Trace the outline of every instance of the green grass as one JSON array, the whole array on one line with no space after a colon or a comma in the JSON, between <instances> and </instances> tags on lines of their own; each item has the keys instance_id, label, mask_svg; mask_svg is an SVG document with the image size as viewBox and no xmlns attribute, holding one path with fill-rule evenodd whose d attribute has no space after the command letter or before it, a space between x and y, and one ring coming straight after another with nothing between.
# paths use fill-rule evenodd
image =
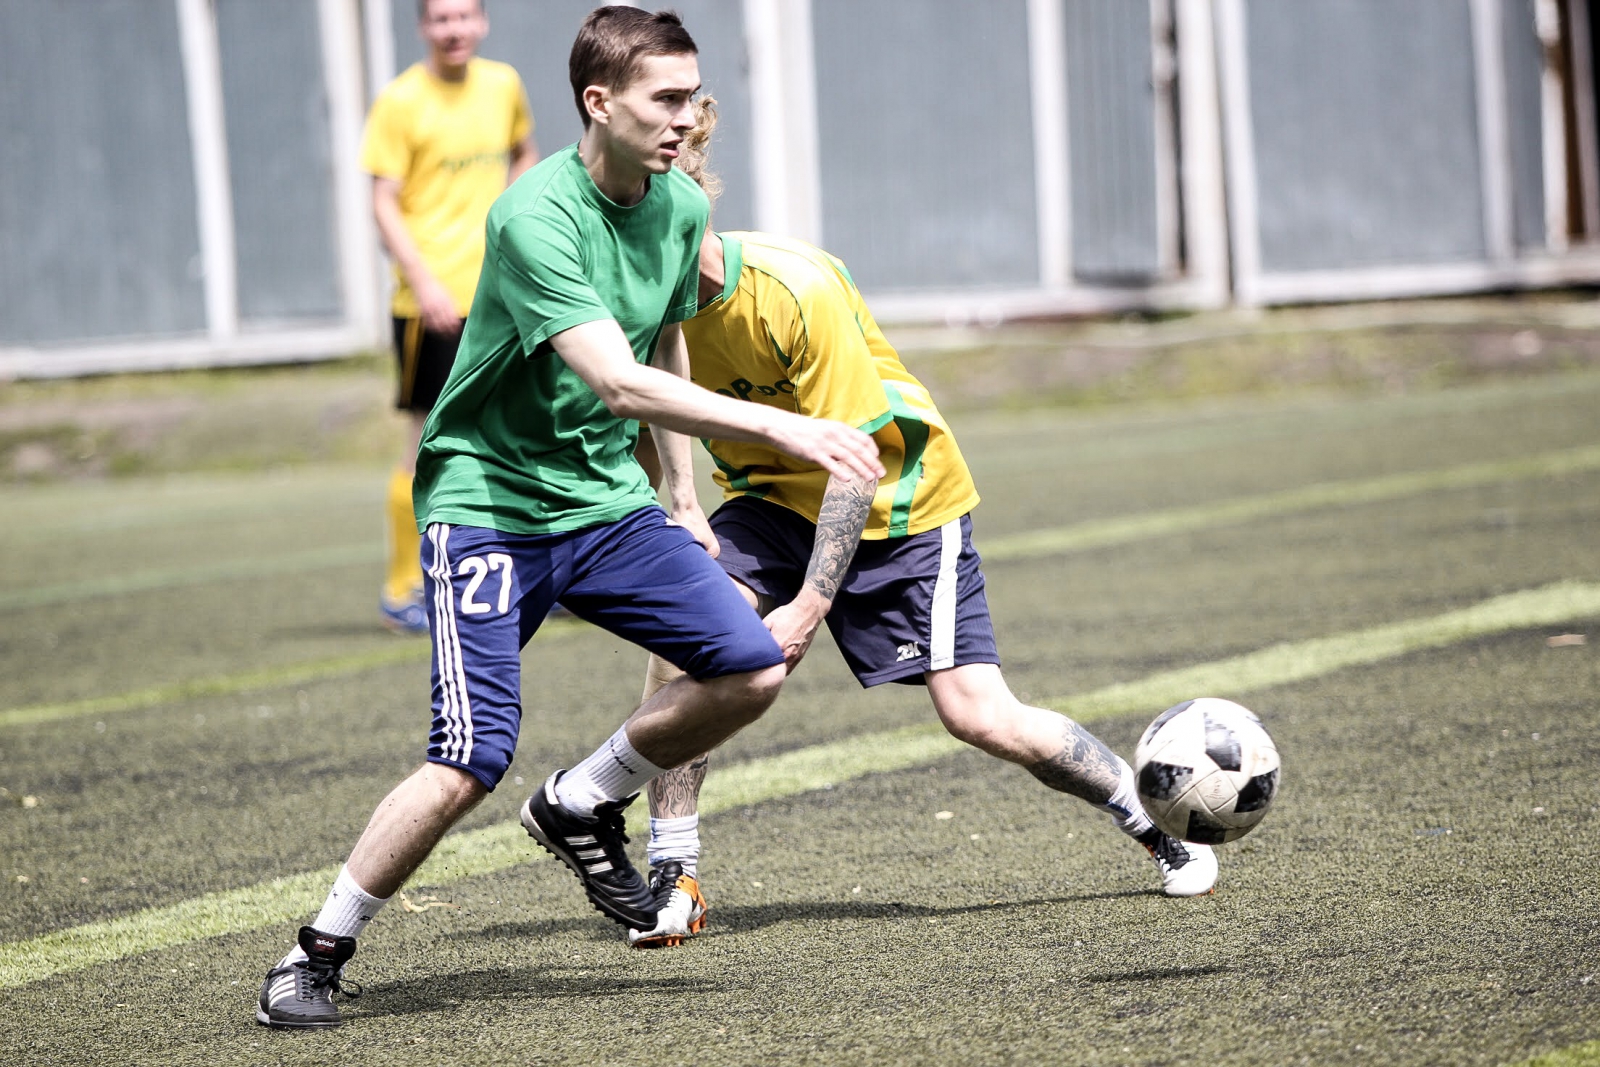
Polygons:
<instances>
[{"instance_id":1,"label":"green grass","mask_svg":"<svg viewBox=\"0 0 1600 1067\"><path fill-rule=\"evenodd\" d=\"M257 984L385 791L418 760L426 727L425 649L374 631L375 563L356 557L297 568L375 536L382 467L321 464L240 477L197 475L9 488L0 625L0 789L36 804L0 803L0 919L8 973L36 978L0 992L4 1060L23 1063L629 1063L666 1057L691 1063L1215 1063L1594 1063L1600 892L1595 877L1600 661L1599 473L1583 458L1599 445L1600 375L1585 373L1398 396L1291 395L1173 408L962 417L954 424L983 491L977 545L1024 545L1032 534L1122 523L1133 533L1034 553L999 551L985 569L1008 679L1019 695L1073 709L1125 754L1150 716L1181 695L1246 693L1285 753L1285 791L1261 829L1225 851L1217 896L1188 902L1159 898L1149 862L1094 812L941 737L920 689L859 690L823 640L770 713L716 756L704 824L711 933L679 951L631 954L558 865L539 862L508 820L533 781L591 749L638 698L642 656L586 626L533 642L524 656L527 714L512 780L470 817L421 888L456 907L383 913L351 968L368 989L337 1034L268 1034L249 1020ZM160 917L157 941L114 941ZM1547 636L1587 632L1590 644L1549 648Z\"/></svg>"},{"instance_id":2,"label":"green grass","mask_svg":"<svg viewBox=\"0 0 1600 1067\"><path fill-rule=\"evenodd\" d=\"M1172 672L1094 692L1043 702L1085 723L1180 701L1193 693L1221 693L1235 697L1474 638L1600 616L1600 584L1566 583L1502 597L1440 616L1268 649L1254 655ZM22 942L0 943L0 988L23 985L58 974L203 939L288 923L319 905L337 866L60 931ZM964 749L962 744L931 724L822 744L732 766L709 780L698 807L703 816L823 789L869 774L887 773L934 762ZM528 863L530 848L519 825L509 822L446 838L412 880L414 884L432 887ZM630 813L630 831L638 836L648 833L643 810Z\"/></svg>"}]
</instances>

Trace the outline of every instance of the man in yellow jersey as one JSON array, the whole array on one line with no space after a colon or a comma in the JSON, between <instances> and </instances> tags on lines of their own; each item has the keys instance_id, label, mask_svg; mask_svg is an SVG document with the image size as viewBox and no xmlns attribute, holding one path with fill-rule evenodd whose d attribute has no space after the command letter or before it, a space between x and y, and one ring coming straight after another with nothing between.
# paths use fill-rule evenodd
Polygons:
<instances>
[{"instance_id":1,"label":"man in yellow jersey","mask_svg":"<svg viewBox=\"0 0 1600 1067\"><path fill-rule=\"evenodd\" d=\"M392 312L399 378L396 406L409 413L411 434L401 463L391 476L386 504L389 562L379 605L386 625L403 632L428 633L423 601L419 535L412 504L412 479L420 430L450 371L476 286L485 246L484 227L489 208L504 189L538 160L529 108L520 78L512 66L475 57L489 27L482 0L418 0L419 31L429 55L400 74L374 101L362 147L361 166L373 176L373 211L383 240L395 263L396 283Z\"/></svg>"},{"instance_id":2,"label":"man in yellow jersey","mask_svg":"<svg viewBox=\"0 0 1600 1067\"><path fill-rule=\"evenodd\" d=\"M1025 768L1048 787L1084 799L1112 816L1118 828L1150 851L1169 897L1210 893L1218 870L1211 848L1174 839L1156 828L1140 806L1131 767L1080 725L1055 712L1022 704L1002 676L969 514L980 498L954 437L921 383L900 363L840 260L806 243L761 233L731 232L707 235L700 256L700 312L683 326L695 383L745 401L854 425L874 435L887 474L883 480L840 482L819 468L762 445L708 440L725 501L709 520L720 547L718 561L767 623L793 671L825 620L852 672L865 688L888 682L925 685L938 715L952 736ZM657 928L628 934L637 947L675 946L704 926L706 905L698 885L698 792L707 768L703 757L652 780L650 858L659 911ZM652 656L646 696L676 676L670 665ZM678 165L699 176L693 156Z\"/></svg>"}]
</instances>

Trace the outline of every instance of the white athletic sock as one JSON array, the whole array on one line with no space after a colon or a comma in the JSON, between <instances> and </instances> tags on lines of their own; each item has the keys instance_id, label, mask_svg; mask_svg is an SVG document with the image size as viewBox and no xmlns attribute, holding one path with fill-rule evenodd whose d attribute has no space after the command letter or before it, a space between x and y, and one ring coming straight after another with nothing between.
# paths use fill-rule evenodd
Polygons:
<instances>
[{"instance_id":1,"label":"white athletic sock","mask_svg":"<svg viewBox=\"0 0 1600 1067\"><path fill-rule=\"evenodd\" d=\"M656 867L669 860L681 862L684 873L697 878L697 864L701 846L698 831L698 813L683 817L670 819L651 818L650 823L651 834L648 849L649 860L652 867Z\"/></svg>"},{"instance_id":2,"label":"white athletic sock","mask_svg":"<svg viewBox=\"0 0 1600 1067\"><path fill-rule=\"evenodd\" d=\"M337 937L358 937L390 898L377 898L367 893L357 884L349 873L348 866L343 866L321 910L310 925L317 931ZM307 958L305 953L297 944L286 956L280 965L287 965Z\"/></svg>"},{"instance_id":3,"label":"white athletic sock","mask_svg":"<svg viewBox=\"0 0 1600 1067\"><path fill-rule=\"evenodd\" d=\"M630 742L624 725L590 756L562 776L556 784L555 790L558 802L570 812L585 818L591 817L599 804L622 799L638 792L652 779L665 771L638 754Z\"/></svg>"},{"instance_id":4,"label":"white athletic sock","mask_svg":"<svg viewBox=\"0 0 1600 1067\"><path fill-rule=\"evenodd\" d=\"M1118 757L1121 770L1121 780L1117 790L1100 808L1112 816L1117 827L1130 837L1137 837L1152 828L1153 824L1144 810L1138 798L1133 771L1127 762Z\"/></svg>"}]
</instances>

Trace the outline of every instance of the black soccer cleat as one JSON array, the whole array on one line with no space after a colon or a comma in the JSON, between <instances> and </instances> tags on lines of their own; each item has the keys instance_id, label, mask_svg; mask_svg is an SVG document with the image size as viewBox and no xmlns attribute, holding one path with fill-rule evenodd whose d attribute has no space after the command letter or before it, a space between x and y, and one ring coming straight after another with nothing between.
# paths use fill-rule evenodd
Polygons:
<instances>
[{"instance_id":1,"label":"black soccer cleat","mask_svg":"<svg viewBox=\"0 0 1600 1067\"><path fill-rule=\"evenodd\" d=\"M333 937L305 925L299 930L298 942L308 959L276 966L267 973L259 997L256 1018L259 1023L276 1028L329 1028L341 1025L340 1013L331 1000L335 991L353 999L361 995L361 987L354 983L342 983L341 969L355 953L356 943L354 937Z\"/></svg>"},{"instance_id":2,"label":"black soccer cleat","mask_svg":"<svg viewBox=\"0 0 1600 1067\"><path fill-rule=\"evenodd\" d=\"M521 809L521 822L531 837L576 873L595 909L629 929L652 930L657 924L657 900L627 857L623 811L639 794L596 806L594 818L586 820L562 808L555 795L555 783L562 772L557 770Z\"/></svg>"}]
</instances>

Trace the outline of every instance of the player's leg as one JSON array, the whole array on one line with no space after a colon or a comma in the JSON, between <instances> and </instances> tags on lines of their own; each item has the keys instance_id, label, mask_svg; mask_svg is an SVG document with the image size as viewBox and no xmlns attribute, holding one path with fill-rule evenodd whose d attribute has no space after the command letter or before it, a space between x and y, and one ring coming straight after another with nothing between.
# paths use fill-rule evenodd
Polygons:
<instances>
[{"instance_id":1,"label":"player's leg","mask_svg":"<svg viewBox=\"0 0 1600 1067\"><path fill-rule=\"evenodd\" d=\"M622 810L651 779L710 750L764 712L775 697L784 677L781 652L749 605L687 530L669 523L660 508L650 508L573 538L572 578L561 598L573 613L648 649L686 673L662 686L595 752L570 770L555 772L524 808L523 821L530 834L577 874L596 908L630 929L653 929L659 909L646 883L634 870L622 846Z\"/></svg>"},{"instance_id":2,"label":"player's leg","mask_svg":"<svg viewBox=\"0 0 1600 1067\"><path fill-rule=\"evenodd\" d=\"M1164 892L1171 896L1191 896L1211 891L1216 879L1216 862L1210 847L1173 840L1154 826L1138 800L1132 768L1083 726L1057 713L1024 704L1011 693L997 664L973 663L926 673L925 678L936 711L951 735L992 755L1020 765L1048 787L1086 801L1110 815L1119 829L1149 850L1162 874Z\"/></svg>"},{"instance_id":3,"label":"player's leg","mask_svg":"<svg viewBox=\"0 0 1600 1067\"><path fill-rule=\"evenodd\" d=\"M554 598L550 553L530 539L508 538L494 530L431 525L421 556L428 572L426 608L433 632L433 718L426 763L380 802L315 919L299 931L296 947L269 971L259 998L257 1021L280 1028L320 1028L340 1025L331 994L343 991L341 973L366 926L430 853L443 835L493 789L509 766L520 722L520 651Z\"/></svg>"},{"instance_id":4,"label":"player's leg","mask_svg":"<svg viewBox=\"0 0 1600 1067\"><path fill-rule=\"evenodd\" d=\"M398 372L396 406L407 418L407 437L401 456L391 473L386 494L385 514L387 561L385 580L380 597L380 613L386 626L400 633L428 633L428 623L423 604L420 540L412 500L412 486L417 448L425 419L437 399L452 366L460 335L443 335L425 331L420 318L393 320Z\"/></svg>"},{"instance_id":5,"label":"player's leg","mask_svg":"<svg viewBox=\"0 0 1600 1067\"><path fill-rule=\"evenodd\" d=\"M651 825L651 834L648 848L651 867L655 868L668 861L675 861L685 873L696 878L700 848L698 832L698 795L709 765L709 754L702 754L689 762L668 770L650 781L648 791ZM684 673L662 658L652 654L649 660L641 706Z\"/></svg>"},{"instance_id":6,"label":"player's leg","mask_svg":"<svg viewBox=\"0 0 1600 1067\"><path fill-rule=\"evenodd\" d=\"M709 754L702 754L697 758L667 771L650 781L648 792L651 820L650 861L653 868L664 862L676 861L687 874L697 878L700 847L698 832L698 796L709 766ZM648 701L670 683L684 676L683 672L662 657L652 654L649 660L641 704ZM760 596L735 578L735 587L752 607L762 613L764 599L769 611L772 600Z\"/></svg>"},{"instance_id":7,"label":"player's leg","mask_svg":"<svg viewBox=\"0 0 1600 1067\"><path fill-rule=\"evenodd\" d=\"M648 851L651 865L650 884L657 888L662 907L654 931L629 931L630 943L638 947L673 946L704 928L705 901L698 868L701 849L697 800L709 763L703 756L654 778L650 784L651 833ZM709 522L720 543L719 565L731 578L745 600L762 616L793 597L805 577L816 529L795 513L741 497L719 507ZM652 656L647 673L644 696L646 700L682 673L661 657ZM684 892L672 892L673 885L683 885Z\"/></svg>"},{"instance_id":8,"label":"player's leg","mask_svg":"<svg viewBox=\"0 0 1600 1067\"><path fill-rule=\"evenodd\" d=\"M629 944L638 948L674 947L704 929L709 908L700 885L698 867L701 850L699 830L698 797L709 767L709 754L705 754L663 773L649 782L650 832L648 851L650 870L647 881L659 907L656 924L650 931L628 930ZM648 665L642 701L646 701L684 673L665 659L652 654ZM747 602L759 610L759 598L749 587L735 583Z\"/></svg>"},{"instance_id":9,"label":"player's leg","mask_svg":"<svg viewBox=\"0 0 1600 1067\"><path fill-rule=\"evenodd\" d=\"M1162 872L1165 891L1174 896L1209 892L1215 877L1215 860L1208 848L1177 842L1156 831L1137 800L1131 768L1089 732L1059 714L1023 704L1012 695L1001 674L979 557L972 544L970 517L965 517L900 541L864 543L827 620L841 651L863 685L897 682L926 683L940 718L954 736L998 757L1022 765L1049 787L1086 800L1112 815L1120 829L1150 850Z\"/></svg>"}]
</instances>

